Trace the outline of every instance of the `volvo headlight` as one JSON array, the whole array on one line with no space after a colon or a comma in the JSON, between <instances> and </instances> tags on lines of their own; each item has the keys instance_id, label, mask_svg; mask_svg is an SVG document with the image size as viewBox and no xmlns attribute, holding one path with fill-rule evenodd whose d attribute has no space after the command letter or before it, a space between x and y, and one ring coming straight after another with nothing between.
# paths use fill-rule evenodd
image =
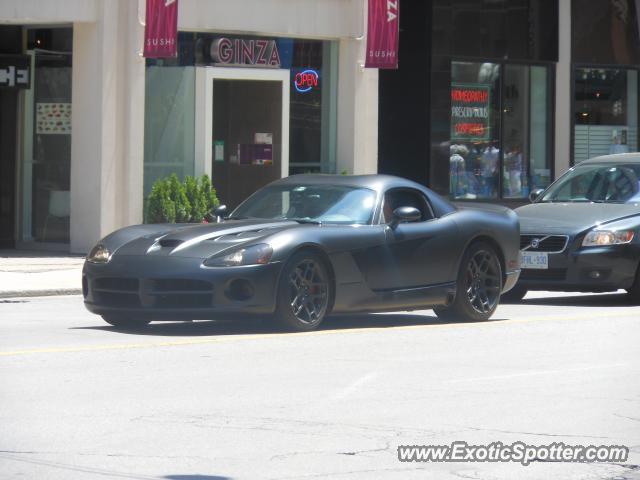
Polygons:
<instances>
[{"instance_id":1,"label":"volvo headlight","mask_svg":"<svg viewBox=\"0 0 640 480\"><path fill-rule=\"evenodd\" d=\"M625 244L630 243L634 237L634 231L630 230L621 230L617 231L605 230L591 230L585 237L582 243L583 246L603 246Z\"/></svg>"},{"instance_id":2,"label":"volvo headlight","mask_svg":"<svg viewBox=\"0 0 640 480\"><path fill-rule=\"evenodd\" d=\"M92 249L86 259L89 262L99 264L103 264L109 262L110 258L111 258L111 254L107 247L102 244L98 244Z\"/></svg>"},{"instance_id":3,"label":"volvo headlight","mask_svg":"<svg viewBox=\"0 0 640 480\"><path fill-rule=\"evenodd\" d=\"M258 244L248 247L235 250L230 253L226 253L222 255L213 256L204 261L204 266L215 267L220 267L239 266L250 265L267 264L270 260L273 253L272 247L267 244Z\"/></svg>"}]
</instances>

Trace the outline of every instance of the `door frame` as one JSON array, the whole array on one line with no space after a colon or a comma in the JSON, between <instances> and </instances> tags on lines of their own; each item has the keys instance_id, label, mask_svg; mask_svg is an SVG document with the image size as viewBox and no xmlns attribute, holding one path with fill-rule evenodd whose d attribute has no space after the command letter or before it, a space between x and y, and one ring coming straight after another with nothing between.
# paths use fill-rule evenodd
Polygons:
<instances>
[{"instance_id":1,"label":"door frame","mask_svg":"<svg viewBox=\"0 0 640 480\"><path fill-rule=\"evenodd\" d=\"M235 67L208 67L196 67L195 84L195 98L196 102L195 113L195 149L194 172L197 176L204 174L212 176L213 122L213 80L218 79L234 80L281 81L282 91L281 120L282 141L281 150L281 167L280 178L289 176L289 130L290 88L289 83L290 73L288 69L249 68Z\"/></svg>"}]
</instances>

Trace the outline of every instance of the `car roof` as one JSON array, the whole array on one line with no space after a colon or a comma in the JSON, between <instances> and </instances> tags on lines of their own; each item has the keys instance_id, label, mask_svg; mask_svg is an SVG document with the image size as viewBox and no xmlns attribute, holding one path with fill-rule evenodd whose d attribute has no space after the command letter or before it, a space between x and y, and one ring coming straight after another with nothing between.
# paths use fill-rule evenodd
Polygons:
<instances>
[{"instance_id":1,"label":"car roof","mask_svg":"<svg viewBox=\"0 0 640 480\"><path fill-rule=\"evenodd\" d=\"M378 192L393 188L403 187L416 188L422 190L427 189L423 185L404 178L389 175L379 174L355 175L317 174L296 174L280 179L272 183L272 185L288 184L329 185L340 185L369 188Z\"/></svg>"},{"instance_id":2,"label":"car roof","mask_svg":"<svg viewBox=\"0 0 640 480\"><path fill-rule=\"evenodd\" d=\"M607 155L595 157L584 161L575 165L603 164L616 163L640 163L640 152L634 152L630 153L626 153Z\"/></svg>"}]
</instances>

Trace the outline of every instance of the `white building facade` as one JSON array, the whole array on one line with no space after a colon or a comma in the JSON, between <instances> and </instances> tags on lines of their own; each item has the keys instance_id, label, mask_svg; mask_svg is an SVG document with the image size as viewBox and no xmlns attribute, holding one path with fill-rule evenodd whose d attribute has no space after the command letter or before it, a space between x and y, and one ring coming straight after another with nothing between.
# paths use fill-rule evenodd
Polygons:
<instances>
[{"instance_id":1,"label":"white building facade","mask_svg":"<svg viewBox=\"0 0 640 480\"><path fill-rule=\"evenodd\" d=\"M378 95L377 70L363 68L366 3L359 0L180 0L178 13L179 58L172 62L152 62L142 57L145 11L144 0L5 0L0 7L1 58L9 73L28 65L30 84L1 90L0 96L3 208L0 240L6 247L54 249L84 254L101 237L122 226L143 222L145 191L154 179L178 163L179 172L196 175L206 173L241 186L238 175L255 178L277 177L301 171L373 173L377 170ZM254 65L232 68L212 64L199 53L211 54L212 43L222 40L238 45L277 41L282 62L270 69ZM273 161L255 165L255 159L240 151L240 144L258 142L266 135L273 144ZM315 96L297 98L296 82L305 90L304 79L316 90ZM175 142L187 146L169 158L166 153ZM258 120L266 104L274 114L266 119ZM219 91L234 96L236 102L221 101ZM305 67L312 58L322 62L321 68ZM236 119L234 124L221 122L223 116Z\"/></svg>"}]
</instances>

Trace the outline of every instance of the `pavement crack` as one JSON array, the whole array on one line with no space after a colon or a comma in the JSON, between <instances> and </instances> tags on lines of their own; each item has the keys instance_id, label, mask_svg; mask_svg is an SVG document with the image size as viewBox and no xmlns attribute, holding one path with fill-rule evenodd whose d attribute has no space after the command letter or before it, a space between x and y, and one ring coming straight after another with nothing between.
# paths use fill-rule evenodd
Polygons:
<instances>
[{"instance_id":1,"label":"pavement crack","mask_svg":"<svg viewBox=\"0 0 640 480\"><path fill-rule=\"evenodd\" d=\"M640 422L640 418L631 417L615 413L613 415L617 417L634 421L639 422Z\"/></svg>"},{"instance_id":2,"label":"pavement crack","mask_svg":"<svg viewBox=\"0 0 640 480\"><path fill-rule=\"evenodd\" d=\"M609 437L603 436L580 435L566 434L562 434L542 433L538 432L516 431L476 427L466 426L465 428L469 430L510 434L526 435L548 437L580 438L599 439L609 439Z\"/></svg>"}]
</instances>

